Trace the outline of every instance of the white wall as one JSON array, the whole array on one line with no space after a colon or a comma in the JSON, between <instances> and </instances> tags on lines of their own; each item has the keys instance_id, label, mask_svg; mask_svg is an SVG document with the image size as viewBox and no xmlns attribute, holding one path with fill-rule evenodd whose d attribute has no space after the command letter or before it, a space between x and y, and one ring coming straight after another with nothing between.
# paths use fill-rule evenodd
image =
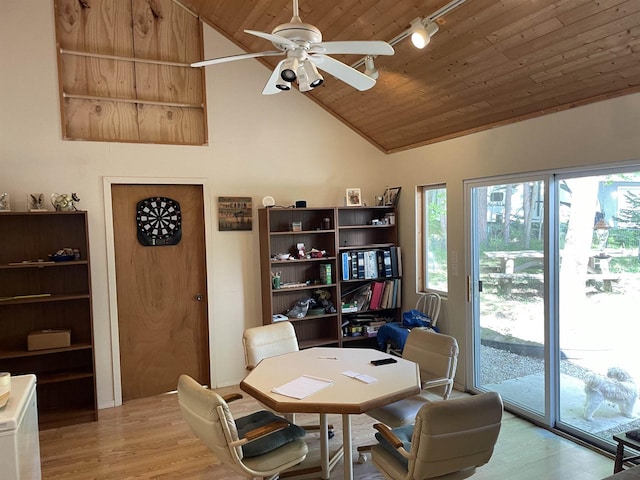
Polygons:
<instances>
[{"instance_id":1,"label":"white wall","mask_svg":"<svg viewBox=\"0 0 640 480\"><path fill-rule=\"evenodd\" d=\"M213 341L211 361L215 385L220 386L236 383L245 375L241 338L244 328L261 324L257 215L252 232L217 232L217 196L252 196L257 207L266 194L274 196L278 204L287 205L303 199L311 206L341 205L347 187L362 187L364 200L370 202L382 187L375 175L363 178L362 171L379 172L384 155L296 90L267 97L260 93L271 72L254 59L207 68L207 90L209 146L200 147L71 141L61 141L53 4L52 0L1 0L0 6L0 191L11 193L13 211L27 211L26 195L30 192L77 192L81 200L79 207L89 212L94 312L94 329L99 406L110 406L114 400L108 296L103 177L203 178L209 197L205 199L211 212L207 248L213 261L207 276L213 297L209 299ZM207 57L240 53L235 46L205 26L205 49ZM327 80L327 89L336 80Z\"/></svg>"},{"instance_id":2,"label":"white wall","mask_svg":"<svg viewBox=\"0 0 640 480\"><path fill-rule=\"evenodd\" d=\"M463 383L468 328L466 319L463 204L463 180L483 176L640 159L640 94L623 97L392 155L385 156L296 91L265 97L259 94L270 72L256 61L250 60L207 68L207 99L209 115L209 147L192 147L61 141L53 12L51 0L1 0L0 13L0 190L11 193L13 209L26 210L27 192L79 192L81 208L89 211L99 405L108 407L114 400L108 302L103 177L205 178L211 219L207 246L214 260L208 276L214 295L210 300L213 337L212 370L216 386L236 383L244 374L240 332L246 327L260 324L258 234L256 226L252 232L217 232L214 206L218 195L252 196L257 204L265 194L273 195L279 204L290 204L301 198L317 206L341 204L346 187L362 187L365 201L370 202L386 185L402 186L399 221L405 271L404 308L415 301L415 215L414 194L416 185L445 182L448 188L450 254L456 251L459 261L457 276L451 269L450 293L439 325L457 337L463 349L457 379ZM206 56L230 55L239 51L224 38L205 27Z\"/></svg>"}]
</instances>

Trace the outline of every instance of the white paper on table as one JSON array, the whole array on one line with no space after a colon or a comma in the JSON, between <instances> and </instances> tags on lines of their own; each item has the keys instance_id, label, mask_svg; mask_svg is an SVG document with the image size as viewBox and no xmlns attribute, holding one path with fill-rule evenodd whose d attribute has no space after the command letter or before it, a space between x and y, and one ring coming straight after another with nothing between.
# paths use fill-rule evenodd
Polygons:
<instances>
[{"instance_id":1,"label":"white paper on table","mask_svg":"<svg viewBox=\"0 0 640 480\"><path fill-rule=\"evenodd\" d=\"M349 370L342 372L343 375L356 379L365 383L372 383L377 381L377 379L369 375Z\"/></svg>"},{"instance_id":2,"label":"white paper on table","mask_svg":"<svg viewBox=\"0 0 640 480\"><path fill-rule=\"evenodd\" d=\"M298 399L302 399L327 387L333 384L332 380L307 375L303 375L279 387L273 388L271 392Z\"/></svg>"}]
</instances>

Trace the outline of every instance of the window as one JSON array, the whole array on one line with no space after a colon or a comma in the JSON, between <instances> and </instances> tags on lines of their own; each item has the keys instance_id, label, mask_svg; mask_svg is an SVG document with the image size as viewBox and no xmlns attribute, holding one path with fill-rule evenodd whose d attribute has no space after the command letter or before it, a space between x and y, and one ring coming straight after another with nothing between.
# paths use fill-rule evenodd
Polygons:
<instances>
[{"instance_id":1,"label":"window","mask_svg":"<svg viewBox=\"0 0 640 480\"><path fill-rule=\"evenodd\" d=\"M419 246L418 285L421 291L436 291L446 293L448 289L447 260L447 201L445 185L431 185L418 187L420 218L420 224L417 229L419 233Z\"/></svg>"}]
</instances>

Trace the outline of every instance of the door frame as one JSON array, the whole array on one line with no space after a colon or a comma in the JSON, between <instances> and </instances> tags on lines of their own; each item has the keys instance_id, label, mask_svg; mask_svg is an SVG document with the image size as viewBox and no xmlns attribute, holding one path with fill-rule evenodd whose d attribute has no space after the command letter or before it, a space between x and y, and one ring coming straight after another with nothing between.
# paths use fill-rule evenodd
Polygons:
<instances>
[{"instance_id":1,"label":"door frame","mask_svg":"<svg viewBox=\"0 0 640 480\"><path fill-rule=\"evenodd\" d=\"M106 252L107 260L107 293L111 336L112 376L114 399L114 406L122 406L122 395L121 374L117 293L114 232L111 188L113 184L138 185L194 185L202 187L204 215L205 257L205 266L208 278L210 277L209 272L213 264L213 253L210 247L212 239L210 219L211 215L207 180L203 178L129 177L103 177ZM207 281L207 305L209 357L210 386L215 385L215 373L211 360L213 356L213 307L211 299L213 298L213 287L212 282Z\"/></svg>"}]
</instances>

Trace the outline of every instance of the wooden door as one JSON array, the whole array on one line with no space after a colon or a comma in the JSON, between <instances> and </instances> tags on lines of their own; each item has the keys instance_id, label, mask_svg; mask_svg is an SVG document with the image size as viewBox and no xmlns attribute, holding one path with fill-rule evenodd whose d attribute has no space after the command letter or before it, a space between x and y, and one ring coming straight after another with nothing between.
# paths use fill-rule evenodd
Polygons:
<instances>
[{"instance_id":1,"label":"wooden door","mask_svg":"<svg viewBox=\"0 0 640 480\"><path fill-rule=\"evenodd\" d=\"M208 325L207 313L203 190L199 185L112 185L112 194L120 354L122 394L123 401L154 395L176 389L178 377L182 374L188 374L203 384L209 384ZM138 202L151 197L166 197L180 203L182 236L176 245L143 246L137 238L136 209Z\"/></svg>"}]
</instances>

